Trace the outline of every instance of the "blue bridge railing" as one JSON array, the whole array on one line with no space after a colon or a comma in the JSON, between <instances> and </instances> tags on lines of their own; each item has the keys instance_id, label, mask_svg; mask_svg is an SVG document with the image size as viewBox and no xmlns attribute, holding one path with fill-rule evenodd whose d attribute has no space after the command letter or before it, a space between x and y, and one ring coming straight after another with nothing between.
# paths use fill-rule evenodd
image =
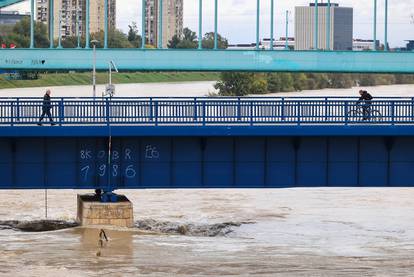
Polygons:
<instances>
[{"instance_id":1,"label":"blue bridge railing","mask_svg":"<svg viewBox=\"0 0 414 277\"><path fill-rule=\"evenodd\" d=\"M206 98L111 98L99 99L85 98L52 98L52 105L51 112L54 123L60 126L77 126L81 125L110 126L116 125L133 126L181 126L185 125L206 126L224 125L228 126L237 125L255 126L266 125L313 125L384 124L389 125L414 123L414 98L377 98L368 104L357 104L357 98L328 98L313 97L305 98L273 98L267 97L249 98ZM40 98L0 98L0 126L32 126L39 123L39 118L42 113L43 103ZM43 124L49 120L45 118Z\"/></svg>"}]
</instances>

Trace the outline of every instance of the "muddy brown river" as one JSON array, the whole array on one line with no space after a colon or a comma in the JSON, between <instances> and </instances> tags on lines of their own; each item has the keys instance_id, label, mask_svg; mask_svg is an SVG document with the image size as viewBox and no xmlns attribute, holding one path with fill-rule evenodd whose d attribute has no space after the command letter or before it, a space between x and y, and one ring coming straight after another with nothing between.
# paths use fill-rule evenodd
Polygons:
<instances>
[{"instance_id":1,"label":"muddy brown river","mask_svg":"<svg viewBox=\"0 0 414 277\"><path fill-rule=\"evenodd\" d=\"M135 220L165 226L164 233L137 229L124 230L106 229L109 240L102 249L98 246L98 229L73 228L56 231L32 233L9 229L0 230L0 275L6 276L209 276L411 276L414 271L414 189L334 189L241 190L198 190L123 191L133 202ZM44 218L44 191L0 191L0 220L15 219L31 221ZM48 218L73 221L76 213L76 191L48 191ZM243 223L239 226L228 227L232 230L212 236L200 234L183 235L175 232L175 227L189 224L207 228L226 222Z\"/></svg>"}]
</instances>

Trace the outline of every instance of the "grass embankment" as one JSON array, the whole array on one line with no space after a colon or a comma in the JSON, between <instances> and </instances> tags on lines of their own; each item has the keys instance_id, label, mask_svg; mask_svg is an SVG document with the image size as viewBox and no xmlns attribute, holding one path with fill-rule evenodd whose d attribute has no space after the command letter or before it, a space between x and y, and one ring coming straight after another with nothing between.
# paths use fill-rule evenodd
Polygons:
<instances>
[{"instance_id":1,"label":"grass embankment","mask_svg":"<svg viewBox=\"0 0 414 277\"><path fill-rule=\"evenodd\" d=\"M141 72L135 72L133 73L116 73L112 74L112 82L115 84L138 83L176 82L205 81L215 81L220 79L219 73L209 72L160 72L162 73L149 72L145 73ZM5 75L0 75L0 89L9 88L36 87L59 86L86 85L90 85L91 83L92 76L90 72L85 72L83 73L47 73L39 75L39 79L33 80L7 80ZM104 84L108 83L108 73L100 72L97 75L97 84Z\"/></svg>"}]
</instances>

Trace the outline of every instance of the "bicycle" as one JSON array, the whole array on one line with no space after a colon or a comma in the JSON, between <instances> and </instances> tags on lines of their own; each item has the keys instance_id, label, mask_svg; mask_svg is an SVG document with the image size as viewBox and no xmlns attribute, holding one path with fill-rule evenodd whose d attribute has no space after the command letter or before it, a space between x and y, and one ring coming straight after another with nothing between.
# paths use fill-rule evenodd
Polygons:
<instances>
[{"instance_id":1,"label":"bicycle","mask_svg":"<svg viewBox=\"0 0 414 277\"><path fill-rule=\"evenodd\" d=\"M364 106L361 104L357 103L355 109L349 111L347 114L348 121L352 122L367 121L372 121L377 122L381 121L383 116L379 110L374 110L369 104L366 108L368 115L364 115Z\"/></svg>"}]
</instances>

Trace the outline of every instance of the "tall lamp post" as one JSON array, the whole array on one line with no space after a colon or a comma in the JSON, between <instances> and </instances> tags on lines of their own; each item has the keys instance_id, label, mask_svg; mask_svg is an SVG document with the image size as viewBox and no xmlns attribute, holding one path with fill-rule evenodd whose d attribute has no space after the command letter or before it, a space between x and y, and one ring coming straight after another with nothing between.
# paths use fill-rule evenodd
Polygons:
<instances>
[{"instance_id":1,"label":"tall lamp post","mask_svg":"<svg viewBox=\"0 0 414 277\"><path fill-rule=\"evenodd\" d=\"M91 42L93 46L93 74L92 78L93 84L93 97L95 100L96 96L96 44L100 42L97 40L92 40Z\"/></svg>"}]
</instances>

